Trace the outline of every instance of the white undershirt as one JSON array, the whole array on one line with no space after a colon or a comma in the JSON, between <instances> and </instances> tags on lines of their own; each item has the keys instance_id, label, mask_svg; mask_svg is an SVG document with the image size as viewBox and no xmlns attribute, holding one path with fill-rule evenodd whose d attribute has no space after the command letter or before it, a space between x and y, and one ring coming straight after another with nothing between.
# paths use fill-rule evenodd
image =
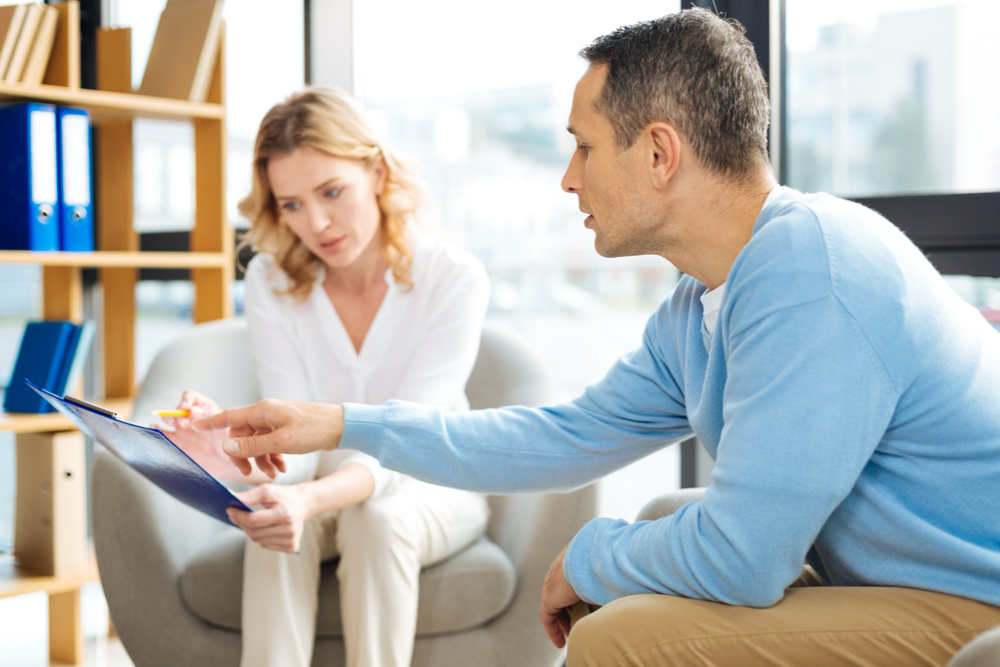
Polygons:
<instances>
[{"instance_id":1,"label":"white undershirt","mask_svg":"<svg viewBox=\"0 0 1000 667\"><path fill-rule=\"evenodd\" d=\"M700 299L703 307L703 322L705 331L710 335L713 333L717 322L718 315L725 292L726 286L725 282L713 290L707 291L701 295ZM780 192L780 186L775 186L769 193L762 206L762 210L771 204Z\"/></svg>"},{"instance_id":2,"label":"white undershirt","mask_svg":"<svg viewBox=\"0 0 1000 667\"><path fill-rule=\"evenodd\" d=\"M413 289L395 283L390 269L386 274L387 292L358 353L324 289L325 271L320 272L305 302L295 302L292 297L274 294L288 285L286 273L276 269L272 257L260 253L248 265L245 283L245 308L252 350L262 397L300 401L381 404L394 398L452 409L468 409L464 388L476 359L489 293L489 280L481 263L470 255L439 240L419 235L415 240L411 274ZM291 484L322 476L355 461L367 466L375 479L374 498L391 490L399 480L399 474L383 469L374 458L356 451L338 449L331 452L293 457L288 472L275 481Z\"/></svg>"}]
</instances>

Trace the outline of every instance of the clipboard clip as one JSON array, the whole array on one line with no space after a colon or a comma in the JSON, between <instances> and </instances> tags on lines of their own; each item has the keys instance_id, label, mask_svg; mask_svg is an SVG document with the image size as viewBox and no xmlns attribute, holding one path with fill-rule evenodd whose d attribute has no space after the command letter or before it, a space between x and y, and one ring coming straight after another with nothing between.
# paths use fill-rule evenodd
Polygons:
<instances>
[{"instance_id":1,"label":"clipboard clip","mask_svg":"<svg viewBox=\"0 0 1000 667\"><path fill-rule=\"evenodd\" d=\"M118 420L118 414L107 409L87 402L80 399L65 395L63 398L65 401L86 409L93 411L113 419Z\"/></svg>"}]
</instances>

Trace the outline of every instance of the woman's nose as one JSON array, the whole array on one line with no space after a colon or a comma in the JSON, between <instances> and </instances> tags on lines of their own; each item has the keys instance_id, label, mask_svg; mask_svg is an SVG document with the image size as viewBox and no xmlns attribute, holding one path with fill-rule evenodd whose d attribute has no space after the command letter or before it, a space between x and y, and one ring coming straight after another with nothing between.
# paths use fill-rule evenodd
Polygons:
<instances>
[{"instance_id":1,"label":"woman's nose","mask_svg":"<svg viewBox=\"0 0 1000 667\"><path fill-rule=\"evenodd\" d=\"M319 233L326 229L330 223L330 219L324 210L320 207L311 207L308 212L309 218L309 229L315 233Z\"/></svg>"}]
</instances>

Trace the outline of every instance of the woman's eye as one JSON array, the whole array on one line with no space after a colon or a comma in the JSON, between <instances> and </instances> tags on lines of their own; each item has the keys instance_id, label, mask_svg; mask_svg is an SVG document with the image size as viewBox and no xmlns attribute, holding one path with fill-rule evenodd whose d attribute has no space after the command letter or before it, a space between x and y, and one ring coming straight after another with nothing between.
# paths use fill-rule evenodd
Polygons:
<instances>
[{"instance_id":1,"label":"woman's eye","mask_svg":"<svg viewBox=\"0 0 1000 667\"><path fill-rule=\"evenodd\" d=\"M286 211L291 212L298 210L301 204L297 202L287 202L282 205L282 209Z\"/></svg>"},{"instance_id":2,"label":"woman's eye","mask_svg":"<svg viewBox=\"0 0 1000 667\"><path fill-rule=\"evenodd\" d=\"M337 197L341 193L341 189L337 188L333 188L325 191L324 194L325 197L332 198Z\"/></svg>"}]
</instances>

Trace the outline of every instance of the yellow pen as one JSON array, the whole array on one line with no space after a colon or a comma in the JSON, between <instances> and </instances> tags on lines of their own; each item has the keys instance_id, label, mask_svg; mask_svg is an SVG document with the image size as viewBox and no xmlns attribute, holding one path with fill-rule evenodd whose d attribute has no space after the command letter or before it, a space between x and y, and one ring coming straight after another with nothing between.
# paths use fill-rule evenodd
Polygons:
<instances>
[{"instance_id":1,"label":"yellow pen","mask_svg":"<svg viewBox=\"0 0 1000 667\"><path fill-rule=\"evenodd\" d=\"M155 416L166 417L186 417L190 416L190 411L181 409L176 409L172 410L155 410L150 413Z\"/></svg>"}]
</instances>

